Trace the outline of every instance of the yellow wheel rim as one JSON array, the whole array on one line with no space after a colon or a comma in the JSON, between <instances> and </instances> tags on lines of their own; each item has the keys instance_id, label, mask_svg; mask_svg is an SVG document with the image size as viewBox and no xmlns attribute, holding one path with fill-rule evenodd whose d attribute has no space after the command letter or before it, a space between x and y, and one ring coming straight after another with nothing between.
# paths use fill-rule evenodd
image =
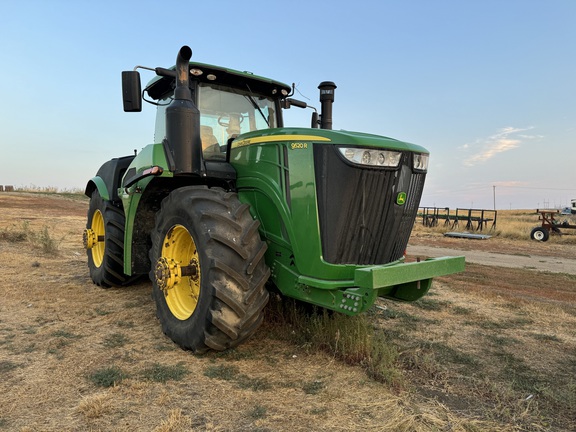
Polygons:
<instances>
[{"instance_id":1,"label":"yellow wheel rim","mask_svg":"<svg viewBox=\"0 0 576 432\"><path fill-rule=\"evenodd\" d=\"M105 234L104 218L100 210L96 210L93 215L91 224L91 228L94 232L97 239L104 238ZM96 267L100 267L102 264L104 259L105 245L105 241L104 240L100 241L97 241L95 245L90 249L92 254L92 259Z\"/></svg>"},{"instance_id":2,"label":"yellow wheel rim","mask_svg":"<svg viewBox=\"0 0 576 432\"><path fill-rule=\"evenodd\" d=\"M200 287L201 277L199 265L199 257L195 242L188 230L183 225L175 225L169 230L164 239L161 254L161 258L174 262L179 266L183 267L193 265L197 266L197 273L193 276L181 276L173 286L165 290L165 299L168 306L173 315L180 320L186 320L193 314L197 306L200 292Z\"/></svg>"}]
</instances>

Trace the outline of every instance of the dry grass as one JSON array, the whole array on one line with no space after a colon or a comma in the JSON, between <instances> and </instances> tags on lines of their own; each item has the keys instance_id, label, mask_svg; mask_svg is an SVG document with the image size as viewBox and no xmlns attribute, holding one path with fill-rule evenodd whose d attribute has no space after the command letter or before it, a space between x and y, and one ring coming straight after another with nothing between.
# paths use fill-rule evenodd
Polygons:
<instances>
[{"instance_id":1,"label":"dry grass","mask_svg":"<svg viewBox=\"0 0 576 432\"><path fill-rule=\"evenodd\" d=\"M187 431L191 430L192 424L192 418L183 414L181 409L174 409L169 411L167 419L163 420L159 426L153 429L156 432L170 432Z\"/></svg>"},{"instance_id":2,"label":"dry grass","mask_svg":"<svg viewBox=\"0 0 576 432\"><path fill-rule=\"evenodd\" d=\"M58 241L55 240L50 233L49 227L44 225L37 231L31 229L30 226L29 221L25 220L18 226L14 225L0 229L0 240L1 240L11 243L24 241L28 241L35 247L40 247L43 253L55 253L58 249Z\"/></svg>"},{"instance_id":3,"label":"dry grass","mask_svg":"<svg viewBox=\"0 0 576 432\"><path fill-rule=\"evenodd\" d=\"M20 192L56 195L79 195L81 196L84 192L84 190L80 188L66 188L64 189L53 186L46 186L42 187L31 184L30 185L15 187L13 191Z\"/></svg>"},{"instance_id":4,"label":"dry grass","mask_svg":"<svg viewBox=\"0 0 576 432\"><path fill-rule=\"evenodd\" d=\"M380 321L384 332L400 347L403 369L410 372L413 384L419 386L421 394L434 396L447 405L471 413L516 425L521 430L573 430L576 411L575 372L576 336L573 329L576 325L576 283L573 276L553 274L538 274L537 278L527 276L527 270L513 269L498 273L499 285L493 283L494 268L469 264L466 273L443 278L437 282L432 295L413 304L386 304L387 309L381 313ZM551 290L543 290L543 286L555 287Z\"/></svg>"},{"instance_id":5,"label":"dry grass","mask_svg":"<svg viewBox=\"0 0 576 432\"><path fill-rule=\"evenodd\" d=\"M33 231L48 225L51 236L61 240L58 254L42 254L33 243L0 240L0 294L0 430L31 431L93 431L266 430L470 431L575 430L574 386L576 345L575 279L569 276L544 274L523 270L512 271L469 265L466 273L441 279L426 298L414 304L382 302L362 319L372 327L372 337L384 338L396 353L387 364L402 376L402 386L383 384L374 380L362 365L351 366L337 353L343 350L343 337L352 334L341 322L324 319L297 327L284 320L268 319L256 336L236 350L198 357L177 348L162 333L156 319L147 281L125 289L99 289L90 282L80 239L88 201L68 198L15 193L0 195L0 229L27 221ZM496 243L465 243L470 247L525 249L534 242L495 239ZM101 386L90 379L96 372L119 371L122 380L109 380L110 386ZM440 234L419 232L414 241L445 242Z\"/></svg>"},{"instance_id":6,"label":"dry grass","mask_svg":"<svg viewBox=\"0 0 576 432\"><path fill-rule=\"evenodd\" d=\"M99 393L85 397L81 400L77 408L80 413L89 421L110 415L114 409L110 394L104 393Z\"/></svg>"}]
</instances>

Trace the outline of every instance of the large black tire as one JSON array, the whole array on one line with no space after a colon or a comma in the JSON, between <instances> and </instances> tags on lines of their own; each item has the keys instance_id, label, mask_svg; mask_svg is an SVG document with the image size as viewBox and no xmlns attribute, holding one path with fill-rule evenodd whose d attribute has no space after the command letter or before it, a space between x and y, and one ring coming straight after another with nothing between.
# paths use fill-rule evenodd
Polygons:
<instances>
[{"instance_id":1,"label":"large black tire","mask_svg":"<svg viewBox=\"0 0 576 432\"><path fill-rule=\"evenodd\" d=\"M532 230L530 236L531 239L533 240L545 242L549 239L549 232L546 228L542 227L537 227L533 229Z\"/></svg>"},{"instance_id":2,"label":"large black tire","mask_svg":"<svg viewBox=\"0 0 576 432\"><path fill-rule=\"evenodd\" d=\"M91 248L87 248L88 265L92 281L99 286L105 288L121 286L128 282L129 277L124 274L123 260L124 246L125 217L122 209L117 207L110 201L104 201L96 189L91 196L87 217L87 230L92 230L96 236L104 237L104 241L99 241Z\"/></svg>"},{"instance_id":3,"label":"large black tire","mask_svg":"<svg viewBox=\"0 0 576 432\"><path fill-rule=\"evenodd\" d=\"M157 213L150 254L152 269L150 276L153 283L153 295L157 308L157 314L165 334L181 347L201 354L209 349L220 351L236 346L253 334L261 324L263 317L262 311L268 301L269 295L265 287L270 271L263 260L267 246L259 237L258 228L260 223L251 217L248 204L241 204L235 193L228 193L221 189L198 186L192 186L174 190L162 202L161 210ZM182 276L176 284L166 285L166 262L195 268L193 276Z\"/></svg>"}]
</instances>

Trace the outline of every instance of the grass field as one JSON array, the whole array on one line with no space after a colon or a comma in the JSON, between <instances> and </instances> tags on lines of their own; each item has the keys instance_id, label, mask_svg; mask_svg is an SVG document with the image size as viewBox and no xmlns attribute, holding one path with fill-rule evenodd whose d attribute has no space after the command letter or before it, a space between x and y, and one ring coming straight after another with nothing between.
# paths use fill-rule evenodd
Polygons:
<instances>
[{"instance_id":1,"label":"grass field","mask_svg":"<svg viewBox=\"0 0 576 432\"><path fill-rule=\"evenodd\" d=\"M28 193L0 194L0 405L0 431L134 431L244 431L364 430L389 431L576 431L576 276L468 264L466 272L438 279L429 295L414 304L380 301L367 313L354 319L321 312L313 316L288 300L273 296L267 309L265 323L254 337L234 351L197 356L181 350L162 334L150 295L150 284L145 280L131 287L104 290L91 284L80 239L88 202L78 196ZM538 223L535 212L500 212L497 230L489 241L474 241L443 238L441 231L416 226L410 243L488 250L497 253L574 257L572 236L552 237L548 243L531 242L526 234Z\"/></svg>"}]
</instances>

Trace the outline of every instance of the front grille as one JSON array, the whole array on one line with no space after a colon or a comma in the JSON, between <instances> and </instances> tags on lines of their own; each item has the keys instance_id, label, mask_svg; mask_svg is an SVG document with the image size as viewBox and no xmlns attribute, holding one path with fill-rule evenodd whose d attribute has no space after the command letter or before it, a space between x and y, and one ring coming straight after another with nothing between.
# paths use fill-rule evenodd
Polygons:
<instances>
[{"instance_id":1,"label":"front grille","mask_svg":"<svg viewBox=\"0 0 576 432\"><path fill-rule=\"evenodd\" d=\"M403 152L400 167L395 170L354 166L344 161L339 154L336 146L316 144L314 148L315 169L319 218L324 260L334 264L347 264L366 265L385 264L401 258L406 248L417 212L424 184L425 174L412 172L412 153ZM395 204L399 192L406 192L407 199L404 205Z\"/></svg>"}]
</instances>

